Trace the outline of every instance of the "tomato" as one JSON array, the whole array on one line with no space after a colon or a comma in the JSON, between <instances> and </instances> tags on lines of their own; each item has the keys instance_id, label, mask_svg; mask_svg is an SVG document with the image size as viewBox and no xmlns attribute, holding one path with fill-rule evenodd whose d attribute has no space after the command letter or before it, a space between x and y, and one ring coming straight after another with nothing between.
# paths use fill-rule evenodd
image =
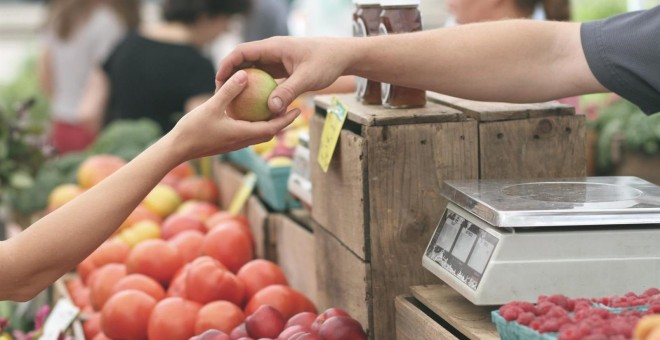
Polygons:
<instances>
[{"instance_id":1,"label":"tomato","mask_svg":"<svg viewBox=\"0 0 660 340\"><path fill-rule=\"evenodd\" d=\"M96 267L99 268L107 264L112 263L124 263L130 251L130 247L125 243L115 239L111 239L106 241L97 248L90 256Z\"/></svg>"},{"instance_id":2,"label":"tomato","mask_svg":"<svg viewBox=\"0 0 660 340\"><path fill-rule=\"evenodd\" d=\"M145 220L149 220L154 222L160 225L163 221L162 217L152 212L148 209L142 204L139 204L120 226L117 231L119 232L125 229L130 227L136 223Z\"/></svg>"},{"instance_id":3,"label":"tomato","mask_svg":"<svg viewBox=\"0 0 660 340\"><path fill-rule=\"evenodd\" d=\"M226 222L234 224L239 226L248 233L252 239L252 233L249 227L249 223L246 217L242 215L235 215L225 211L219 211L209 217L205 222L207 229L210 230L214 228L219 225L223 224Z\"/></svg>"},{"instance_id":4,"label":"tomato","mask_svg":"<svg viewBox=\"0 0 660 340\"><path fill-rule=\"evenodd\" d=\"M201 219L195 216L189 215L185 215L175 214L169 216L165 221L162 226L162 238L168 240L180 233L184 231L192 230L202 232L200 233L205 233L206 231L205 225Z\"/></svg>"},{"instance_id":5,"label":"tomato","mask_svg":"<svg viewBox=\"0 0 660 340\"><path fill-rule=\"evenodd\" d=\"M186 278L186 296L190 299L204 304L216 300L225 300L241 306L244 300L245 289L241 281L234 275L223 267L219 262L208 257L201 257L191 263Z\"/></svg>"},{"instance_id":6,"label":"tomato","mask_svg":"<svg viewBox=\"0 0 660 340\"><path fill-rule=\"evenodd\" d=\"M238 271L237 276L243 283L246 289L246 298L249 299L258 291L267 286L275 284L288 285L287 279L279 266L271 261L260 259L256 259L247 263Z\"/></svg>"},{"instance_id":7,"label":"tomato","mask_svg":"<svg viewBox=\"0 0 660 340\"><path fill-rule=\"evenodd\" d=\"M194 216L199 218L203 221L205 221L211 216L219 211L218 207L212 203L210 203L205 201L193 200L186 201L177 209L176 214L186 215L190 216Z\"/></svg>"},{"instance_id":8,"label":"tomato","mask_svg":"<svg viewBox=\"0 0 660 340\"><path fill-rule=\"evenodd\" d=\"M157 302L154 298L143 292L136 290L126 290L113 295L106 303L101 312L101 327L104 334L108 337L114 339L147 339L147 330L150 316Z\"/></svg>"},{"instance_id":9,"label":"tomato","mask_svg":"<svg viewBox=\"0 0 660 340\"><path fill-rule=\"evenodd\" d=\"M299 313L304 312L310 312L317 313L316 308L312 302L305 296L301 293L287 286L281 285L270 285L257 292L249 301L245 309L246 316L250 315L262 305L269 305L279 311L284 316L286 320Z\"/></svg>"},{"instance_id":10,"label":"tomato","mask_svg":"<svg viewBox=\"0 0 660 340\"><path fill-rule=\"evenodd\" d=\"M204 239L204 234L198 231L192 230L188 230L182 232L171 238L168 242L176 247L181 255L185 263L191 262L197 258L201 255L201 249Z\"/></svg>"},{"instance_id":11,"label":"tomato","mask_svg":"<svg viewBox=\"0 0 660 340\"><path fill-rule=\"evenodd\" d=\"M167 286L175 274L183 264L183 260L177 248L163 240L157 239L150 239L136 245L130 253L126 262L128 274L139 273L149 276L165 286Z\"/></svg>"},{"instance_id":12,"label":"tomato","mask_svg":"<svg viewBox=\"0 0 660 340\"><path fill-rule=\"evenodd\" d=\"M185 284L187 276L187 272L190 267L190 263L184 265L175 275L168 288L167 293L166 292L167 297L179 297L186 298L186 288Z\"/></svg>"},{"instance_id":13,"label":"tomato","mask_svg":"<svg viewBox=\"0 0 660 340\"><path fill-rule=\"evenodd\" d=\"M94 272L97 268L92 257L91 258L91 254L77 265L76 270L79 275L83 281L85 285L90 286L89 278L92 272Z\"/></svg>"},{"instance_id":14,"label":"tomato","mask_svg":"<svg viewBox=\"0 0 660 340\"><path fill-rule=\"evenodd\" d=\"M114 287L117 282L127 275L126 272L126 266L122 264L111 263L106 265L103 267L98 269L94 279L90 288L90 299L93 309L99 311L114 292Z\"/></svg>"},{"instance_id":15,"label":"tomato","mask_svg":"<svg viewBox=\"0 0 660 340\"><path fill-rule=\"evenodd\" d=\"M218 201L218 189L214 181L208 178L198 176L193 177L188 177L180 180L176 186L176 189L180 196L185 200L199 200L214 203Z\"/></svg>"},{"instance_id":16,"label":"tomato","mask_svg":"<svg viewBox=\"0 0 660 340\"><path fill-rule=\"evenodd\" d=\"M228 334L236 327L244 322L245 316L243 312L239 307L232 303L227 301L215 301L207 304L202 307L199 312L195 324L195 334L200 334L209 329L216 329Z\"/></svg>"},{"instance_id":17,"label":"tomato","mask_svg":"<svg viewBox=\"0 0 660 340\"><path fill-rule=\"evenodd\" d=\"M177 297L169 297L159 302L153 310L149 319L148 334L150 340L186 340L195 335L195 321L199 311L202 306L198 303Z\"/></svg>"},{"instance_id":18,"label":"tomato","mask_svg":"<svg viewBox=\"0 0 660 340\"><path fill-rule=\"evenodd\" d=\"M206 235L202 247L202 253L208 255L219 261L235 274L245 263L250 261L253 257L253 246L252 241L247 233L239 227L235 225L222 224L217 226Z\"/></svg>"},{"instance_id":19,"label":"tomato","mask_svg":"<svg viewBox=\"0 0 660 340\"><path fill-rule=\"evenodd\" d=\"M101 313L95 312L88 317L83 324L83 328L85 339L93 339L97 334L101 332L101 326L100 322L101 318Z\"/></svg>"},{"instance_id":20,"label":"tomato","mask_svg":"<svg viewBox=\"0 0 660 340\"><path fill-rule=\"evenodd\" d=\"M158 301L162 300L165 296L165 292L162 286L157 282L153 279L145 275L141 274L130 274L118 281L118 282L114 287L114 293L116 293L124 290L133 289L145 292L156 300Z\"/></svg>"}]
</instances>

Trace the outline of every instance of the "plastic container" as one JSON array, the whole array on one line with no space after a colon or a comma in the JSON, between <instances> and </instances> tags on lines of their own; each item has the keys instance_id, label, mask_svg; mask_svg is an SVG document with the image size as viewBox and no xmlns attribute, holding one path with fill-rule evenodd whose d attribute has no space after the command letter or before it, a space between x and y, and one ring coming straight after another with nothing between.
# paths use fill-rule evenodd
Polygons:
<instances>
[{"instance_id":1,"label":"plastic container","mask_svg":"<svg viewBox=\"0 0 660 340\"><path fill-rule=\"evenodd\" d=\"M421 14L418 9L420 0L381 0L382 11L380 15L379 34L384 35L414 32L422 30L422 25ZM381 88L382 105L387 108L406 108L423 107L426 103L426 94L424 90L417 89L382 83Z\"/></svg>"}]
</instances>

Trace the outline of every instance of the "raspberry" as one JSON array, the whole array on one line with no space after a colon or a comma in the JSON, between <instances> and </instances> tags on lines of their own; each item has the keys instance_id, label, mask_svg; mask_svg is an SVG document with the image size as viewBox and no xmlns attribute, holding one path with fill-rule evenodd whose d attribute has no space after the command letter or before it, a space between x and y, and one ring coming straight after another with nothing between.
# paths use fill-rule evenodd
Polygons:
<instances>
[{"instance_id":1,"label":"raspberry","mask_svg":"<svg viewBox=\"0 0 660 340\"><path fill-rule=\"evenodd\" d=\"M545 315L551 308L555 306L556 305L548 301L541 301L543 302L539 302L536 307L537 315Z\"/></svg>"},{"instance_id":2,"label":"raspberry","mask_svg":"<svg viewBox=\"0 0 660 340\"><path fill-rule=\"evenodd\" d=\"M517 319L516 320L517 323L527 326L528 325L536 318L536 315L534 313L530 312L523 312L519 314Z\"/></svg>"},{"instance_id":3,"label":"raspberry","mask_svg":"<svg viewBox=\"0 0 660 340\"><path fill-rule=\"evenodd\" d=\"M567 310L568 310L568 299L567 297L563 295L558 294L556 295L552 295L548 297L548 301L549 301Z\"/></svg>"},{"instance_id":4,"label":"raspberry","mask_svg":"<svg viewBox=\"0 0 660 340\"><path fill-rule=\"evenodd\" d=\"M554 306L550 308L550 309L546 314L547 316L556 318L563 317L568 315L568 313L566 310L559 306Z\"/></svg>"},{"instance_id":5,"label":"raspberry","mask_svg":"<svg viewBox=\"0 0 660 340\"><path fill-rule=\"evenodd\" d=\"M539 330L542 323L543 322L539 319L536 319L534 320L527 326L533 329L538 331Z\"/></svg>"},{"instance_id":6,"label":"raspberry","mask_svg":"<svg viewBox=\"0 0 660 340\"><path fill-rule=\"evenodd\" d=\"M500 308L500 313L503 318L507 321L512 321L517 319L519 314L522 310L518 307L510 307L510 308L503 309L505 308Z\"/></svg>"},{"instance_id":7,"label":"raspberry","mask_svg":"<svg viewBox=\"0 0 660 340\"><path fill-rule=\"evenodd\" d=\"M655 295L660 294L660 290L656 288L650 288L643 292L641 296L646 297L650 297Z\"/></svg>"},{"instance_id":8,"label":"raspberry","mask_svg":"<svg viewBox=\"0 0 660 340\"><path fill-rule=\"evenodd\" d=\"M548 332L557 332L559 329L560 325L557 319L549 319L545 321L540 325L539 332L543 333Z\"/></svg>"}]
</instances>

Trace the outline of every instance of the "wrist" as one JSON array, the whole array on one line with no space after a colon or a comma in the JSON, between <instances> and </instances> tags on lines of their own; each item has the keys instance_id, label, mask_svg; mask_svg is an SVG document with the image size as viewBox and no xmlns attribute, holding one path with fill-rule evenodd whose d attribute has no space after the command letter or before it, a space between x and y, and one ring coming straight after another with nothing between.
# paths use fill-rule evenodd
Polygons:
<instances>
[{"instance_id":1,"label":"wrist","mask_svg":"<svg viewBox=\"0 0 660 340\"><path fill-rule=\"evenodd\" d=\"M364 76L368 71L370 60L370 53L374 54L374 44L377 43L378 37L360 37L358 38L348 38L341 42L339 42L345 46L339 47L352 52L345 54L347 55L346 62L343 69L343 75L353 75Z\"/></svg>"},{"instance_id":2,"label":"wrist","mask_svg":"<svg viewBox=\"0 0 660 340\"><path fill-rule=\"evenodd\" d=\"M174 128L154 144L154 147L159 149L159 152L167 157L163 160L166 162L167 166L173 168L189 159L189 153L185 139L178 132L176 128Z\"/></svg>"}]
</instances>

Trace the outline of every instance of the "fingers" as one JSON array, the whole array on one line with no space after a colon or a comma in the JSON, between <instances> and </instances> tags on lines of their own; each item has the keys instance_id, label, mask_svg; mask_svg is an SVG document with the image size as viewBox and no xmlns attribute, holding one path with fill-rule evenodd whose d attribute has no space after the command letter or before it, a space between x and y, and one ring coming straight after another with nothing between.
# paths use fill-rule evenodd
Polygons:
<instances>
[{"instance_id":1,"label":"fingers","mask_svg":"<svg viewBox=\"0 0 660 340\"><path fill-rule=\"evenodd\" d=\"M283 112L297 97L306 92L315 89L311 88L310 79L312 79L313 75L306 74L304 69L302 68L295 72L274 89L269 98L268 106L271 111L276 113Z\"/></svg>"},{"instance_id":2,"label":"fingers","mask_svg":"<svg viewBox=\"0 0 660 340\"><path fill-rule=\"evenodd\" d=\"M254 136L259 139L268 138L268 140L280 131L293 122L297 116L301 113L301 110L296 108L284 114L279 115L268 121L255 122L239 121L235 121L236 124L239 124L240 128L244 131L243 135L249 135Z\"/></svg>"},{"instance_id":3,"label":"fingers","mask_svg":"<svg viewBox=\"0 0 660 340\"><path fill-rule=\"evenodd\" d=\"M210 100L216 108L223 108L237 96L241 93L246 86L247 82L247 75L245 71L237 71L231 78L225 82L222 86Z\"/></svg>"}]
</instances>

